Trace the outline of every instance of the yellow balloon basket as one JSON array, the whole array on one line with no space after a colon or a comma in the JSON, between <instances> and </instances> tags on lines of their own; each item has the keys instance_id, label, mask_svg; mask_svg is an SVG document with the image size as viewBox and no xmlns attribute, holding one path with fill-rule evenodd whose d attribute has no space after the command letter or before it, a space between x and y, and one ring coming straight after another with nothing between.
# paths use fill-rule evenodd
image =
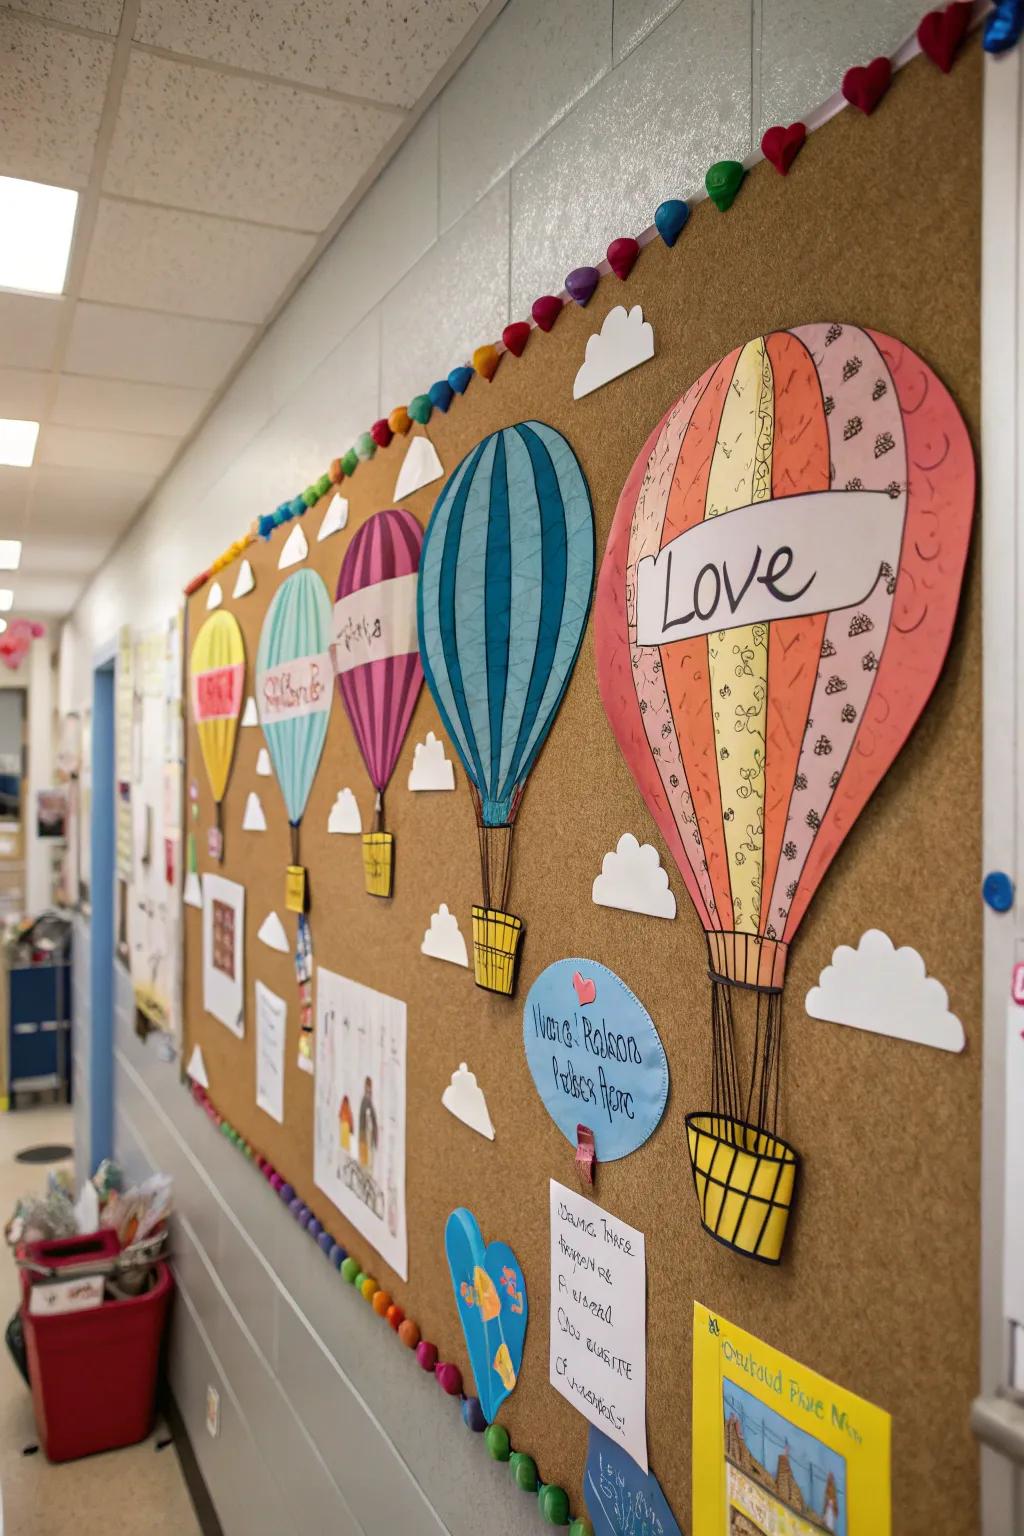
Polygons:
<instances>
[{"instance_id":1,"label":"yellow balloon basket","mask_svg":"<svg viewBox=\"0 0 1024 1536\"><path fill-rule=\"evenodd\" d=\"M474 905L472 912L473 947L475 982L481 988L507 996L511 995L514 990L518 947L523 927L521 918L491 908Z\"/></svg>"},{"instance_id":2,"label":"yellow balloon basket","mask_svg":"<svg viewBox=\"0 0 1024 1536\"><path fill-rule=\"evenodd\" d=\"M392 892L394 836L387 832L371 832L362 835L362 847L365 889L368 893L377 897L390 897Z\"/></svg>"},{"instance_id":3,"label":"yellow balloon basket","mask_svg":"<svg viewBox=\"0 0 1024 1536\"><path fill-rule=\"evenodd\" d=\"M686 1125L693 1176L704 1229L723 1244L764 1263L777 1264L780 1260L799 1167L799 1156L787 1142L756 1126L709 1111L687 1114Z\"/></svg>"}]
</instances>

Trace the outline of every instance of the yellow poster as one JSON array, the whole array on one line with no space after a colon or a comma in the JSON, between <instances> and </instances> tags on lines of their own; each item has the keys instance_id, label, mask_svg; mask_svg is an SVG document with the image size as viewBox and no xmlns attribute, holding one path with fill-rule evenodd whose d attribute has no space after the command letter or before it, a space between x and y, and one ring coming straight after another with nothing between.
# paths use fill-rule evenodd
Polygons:
<instances>
[{"instance_id":1,"label":"yellow poster","mask_svg":"<svg viewBox=\"0 0 1024 1536\"><path fill-rule=\"evenodd\" d=\"M694 1302L692 1536L886 1536L891 1536L890 1457L891 1419L888 1413L837 1385Z\"/></svg>"}]
</instances>

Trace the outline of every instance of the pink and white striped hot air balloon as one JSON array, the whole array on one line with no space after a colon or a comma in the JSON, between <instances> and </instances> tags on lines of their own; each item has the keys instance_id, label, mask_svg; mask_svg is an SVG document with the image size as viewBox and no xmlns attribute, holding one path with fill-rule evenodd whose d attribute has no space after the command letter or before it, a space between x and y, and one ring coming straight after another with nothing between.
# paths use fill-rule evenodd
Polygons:
<instances>
[{"instance_id":1,"label":"pink and white striped hot air balloon","mask_svg":"<svg viewBox=\"0 0 1024 1536\"><path fill-rule=\"evenodd\" d=\"M391 896L393 865L393 835L384 830L384 795L401 750L423 682L417 635L416 590L423 531L415 518L403 508L378 511L359 529L346 551L337 583L331 652L340 694L377 795L373 831L362 836L366 890L377 896Z\"/></svg>"},{"instance_id":2,"label":"pink and white striped hot air balloon","mask_svg":"<svg viewBox=\"0 0 1024 1536\"><path fill-rule=\"evenodd\" d=\"M757 337L709 368L663 418L646 443L621 494L602 567L596 605L596 655L601 698L623 755L671 850L706 933L713 986L713 1110L686 1118L703 1225L721 1240L767 1262L778 1262L796 1173L796 1153L776 1135L782 990L787 949L835 853L909 735L939 676L956 614L974 503L974 464L967 430L952 398L929 367L899 341L854 326L822 323ZM732 1038L732 996L737 985L757 991L758 1031L752 1073L741 1089Z\"/></svg>"}]
</instances>

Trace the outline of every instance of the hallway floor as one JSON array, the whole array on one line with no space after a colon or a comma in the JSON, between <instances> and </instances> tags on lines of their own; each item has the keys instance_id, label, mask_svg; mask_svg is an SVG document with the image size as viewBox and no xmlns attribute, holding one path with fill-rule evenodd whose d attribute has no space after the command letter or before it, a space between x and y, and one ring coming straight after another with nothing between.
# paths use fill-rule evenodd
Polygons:
<instances>
[{"instance_id":1,"label":"hallway floor","mask_svg":"<svg viewBox=\"0 0 1024 1536\"><path fill-rule=\"evenodd\" d=\"M104 1536L115 1530L138 1536L199 1536L199 1528L173 1444L158 1452L156 1443L168 1437L166 1427L159 1421L151 1437L138 1446L61 1465L48 1464L41 1450L26 1456L25 1449L38 1443L31 1398L4 1345L0 1344L0 1491L3 1500L0 1530L3 1536ZM60 1106L0 1113L0 1228L7 1222L18 1194L44 1189L48 1166L17 1164L14 1154L32 1145L73 1142L72 1111ZM18 1277L12 1257L6 1249L0 1252L0 1333L18 1303Z\"/></svg>"}]
</instances>

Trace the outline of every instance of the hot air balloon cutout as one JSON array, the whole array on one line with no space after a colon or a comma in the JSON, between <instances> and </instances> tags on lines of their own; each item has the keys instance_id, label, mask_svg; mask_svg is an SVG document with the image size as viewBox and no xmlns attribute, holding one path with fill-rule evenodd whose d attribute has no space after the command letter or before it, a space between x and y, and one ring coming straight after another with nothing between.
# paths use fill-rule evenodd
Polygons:
<instances>
[{"instance_id":1,"label":"hot air balloon cutout","mask_svg":"<svg viewBox=\"0 0 1024 1536\"><path fill-rule=\"evenodd\" d=\"M245 666L244 640L237 619L227 610L217 609L201 625L192 648L190 665L193 710L201 752L215 806L215 825L209 833L209 853L219 862L223 857L222 803L231 769L242 702Z\"/></svg>"},{"instance_id":2,"label":"hot air balloon cutout","mask_svg":"<svg viewBox=\"0 0 1024 1536\"><path fill-rule=\"evenodd\" d=\"M294 957L300 1004L299 1066L313 1071L312 939L308 916L308 887L305 870L300 863L299 830L309 793L318 766L326 735L333 690L330 653L331 601L322 577L306 567L288 577L275 594L263 623L258 646L256 668L257 709L276 777L283 795L291 831L291 863L286 874L286 908L297 913L297 933Z\"/></svg>"},{"instance_id":3,"label":"hot air balloon cutout","mask_svg":"<svg viewBox=\"0 0 1024 1536\"><path fill-rule=\"evenodd\" d=\"M475 979L480 987L511 996L523 921L507 911L513 828L527 779L550 728L573 671L590 608L594 566L594 524L588 485L569 443L553 428L533 420L490 434L463 459L440 493L424 538L419 589L419 640L426 682L472 786L477 814L484 900L472 909Z\"/></svg>"},{"instance_id":4,"label":"hot air balloon cutout","mask_svg":"<svg viewBox=\"0 0 1024 1536\"><path fill-rule=\"evenodd\" d=\"M366 521L349 544L338 575L331 654L340 694L376 793L373 828L362 835L365 886L370 895L388 898L392 893L394 836L384 828L384 795L402 747L422 685L423 673L417 642L416 601L417 575L424 532L409 511L393 509L379 512Z\"/></svg>"},{"instance_id":5,"label":"hot air balloon cutout","mask_svg":"<svg viewBox=\"0 0 1024 1536\"><path fill-rule=\"evenodd\" d=\"M968 545L974 498L974 467L967 431L951 397L927 364L897 340L848 325L822 323L757 337L707 370L660 422L636 460L617 507L597 590L596 653L601 698L625 759L669 846L706 933L711 984L712 1054L711 1108L685 1117L701 1223L719 1241L764 1262L778 1263L797 1178L798 1154L779 1134L783 981L788 948L834 855L911 731L939 676L953 626ZM754 1041L749 1074L741 1069L733 1019L734 999L753 993Z\"/></svg>"}]
</instances>

